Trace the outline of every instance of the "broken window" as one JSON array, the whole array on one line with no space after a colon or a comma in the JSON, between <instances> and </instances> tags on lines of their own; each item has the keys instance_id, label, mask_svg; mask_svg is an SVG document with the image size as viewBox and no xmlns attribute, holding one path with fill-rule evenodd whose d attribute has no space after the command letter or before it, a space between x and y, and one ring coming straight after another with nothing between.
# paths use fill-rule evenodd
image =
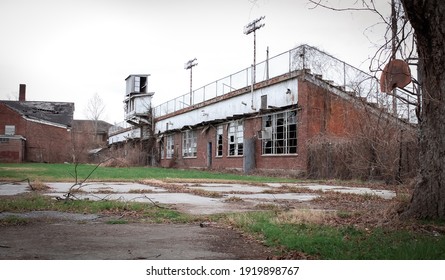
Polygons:
<instances>
[{"instance_id":1,"label":"broken window","mask_svg":"<svg viewBox=\"0 0 445 280\"><path fill-rule=\"evenodd\" d=\"M197 139L196 132L192 130L187 130L182 133L183 141L182 149L182 153L183 157L196 157L197 153Z\"/></svg>"},{"instance_id":2,"label":"broken window","mask_svg":"<svg viewBox=\"0 0 445 280\"><path fill-rule=\"evenodd\" d=\"M168 135L166 138L166 157L167 159L171 159L173 157L174 153L174 135L172 134L173 135Z\"/></svg>"},{"instance_id":3,"label":"broken window","mask_svg":"<svg viewBox=\"0 0 445 280\"><path fill-rule=\"evenodd\" d=\"M236 156L243 155L243 122L242 120L238 120L230 123L229 124L228 130L229 146L228 152L229 156Z\"/></svg>"},{"instance_id":4,"label":"broken window","mask_svg":"<svg viewBox=\"0 0 445 280\"><path fill-rule=\"evenodd\" d=\"M223 156L223 127L224 126L220 125L217 127L216 136L216 141L217 145L216 152L216 156L220 156L219 157Z\"/></svg>"},{"instance_id":5,"label":"broken window","mask_svg":"<svg viewBox=\"0 0 445 280\"><path fill-rule=\"evenodd\" d=\"M297 132L296 111L292 110L263 116L262 127L262 154L297 154Z\"/></svg>"}]
</instances>

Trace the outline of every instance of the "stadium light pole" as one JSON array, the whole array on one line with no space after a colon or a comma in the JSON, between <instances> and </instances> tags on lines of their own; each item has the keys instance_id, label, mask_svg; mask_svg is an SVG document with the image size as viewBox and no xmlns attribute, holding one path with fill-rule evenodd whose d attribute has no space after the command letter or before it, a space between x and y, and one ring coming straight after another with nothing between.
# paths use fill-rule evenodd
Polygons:
<instances>
[{"instance_id":1,"label":"stadium light pole","mask_svg":"<svg viewBox=\"0 0 445 280\"><path fill-rule=\"evenodd\" d=\"M187 70L190 69L190 101L189 105L191 106L193 104L192 101L193 101L192 94L192 68L198 64L196 58L195 58L191 60L190 59L187 63L186 61L184 68Z\"/></svg>"},{"instance_id":2,"label":"stadium light pole","mask_svg":"<svg viewBox=\"0 0 445 280\"><path fill-rule=\"evenodd\" d=\"M253 32L254 36L254 54L253 67L252 80L252 84L254 84L256 80L256 34L256 30L260 29L261 27L265 26L265 24L260 22L266 17L264 16L254 20L246 25L244 28L244 34L248 35Z\"/></svg>"}]
</instances>

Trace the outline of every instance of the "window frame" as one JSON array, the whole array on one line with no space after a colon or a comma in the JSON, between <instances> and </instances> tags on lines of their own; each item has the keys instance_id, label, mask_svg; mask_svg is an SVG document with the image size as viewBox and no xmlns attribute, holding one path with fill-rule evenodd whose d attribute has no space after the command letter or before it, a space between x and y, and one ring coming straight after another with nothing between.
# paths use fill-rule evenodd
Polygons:
<instances>
[{"instance_id":1,"label":"window frame","mask_svg":"<svg viewBox=\"0 0 445 280\"><path fill-rule=\"evenodd\" d=\"M291 110L264 115L262 118L262 131L266 131L266 128L271 128L271 134L269 139L262 138L262 155L296 155L298 146L298 135L297 112L296 108Z\"/></svg>"},{"instance_id":2,"label":"window frame","mask_svg":"<svg viewBox=\"0 0 445 280\"><path fill-rule=\"evenodd\" d=\"M166 148L165 157L166 159L170 159L173 158L174 154L174 149L175 145L174 140L174 135L172 134L166 136L166 143L165 150Z\"/></svg>"},{"instance_id":3,"label":"window frame","mask_svg":"<svg viewBox=\"0 0 445 280\"><path fill-rule=\"evenodd\" d=\"M227 150L228 154L227 155L232 157L237 156L243 156L244 152L244 120L238 120L228 123L228 129L227 127L228 135L228 145Z\"/></svg>"},{"instance_id":4,"label":"window frame","mask_svg":"<svg viewBox=\"0 0 445 280\"><path fill-rule=\"evenodd\" d=\"M220 125L216 127L216 147L215 152L216 152L215 156L218 157L222 157L223 155L223 148L224 130L223 125Z\"/></svg>"},{"instance_id":5,"label":"window frame","mask_svg":"<svg viewBox=\"0 0 445 280\"><path fill-rule=\"evenodd\" d=\"M182 157L185 158L196 158L197 156L197 134L195 130L187 130L182 132Z\"/></svg>"}]
</instances>

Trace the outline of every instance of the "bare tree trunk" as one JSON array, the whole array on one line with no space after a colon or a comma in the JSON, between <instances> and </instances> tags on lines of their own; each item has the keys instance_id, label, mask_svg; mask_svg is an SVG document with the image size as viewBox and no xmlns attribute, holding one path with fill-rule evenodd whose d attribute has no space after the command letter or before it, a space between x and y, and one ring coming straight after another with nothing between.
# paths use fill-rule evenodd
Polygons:
<instances>
[{"instance_id":1,"label":"bare tree trunk","mask_svg":"<svg viewBox=\"0 0 445 280\"><path fill-rule=\"evenodd\" d=\"M422 86L422 108L420 124L420 168L419 179L416 185L409 207L401 216L428 219L445 219L445 92L445 50L444 46L445 36L445 0L402 0L406 13L415 32L419 57Z\"/></svg>"}]
</instances>

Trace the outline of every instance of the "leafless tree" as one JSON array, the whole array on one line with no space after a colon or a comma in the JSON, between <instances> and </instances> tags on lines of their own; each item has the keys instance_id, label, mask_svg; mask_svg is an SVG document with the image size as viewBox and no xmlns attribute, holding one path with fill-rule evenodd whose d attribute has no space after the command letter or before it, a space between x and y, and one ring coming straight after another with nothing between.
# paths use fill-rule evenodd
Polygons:
<instances>
[{"instance_id":1,"label":"leafless tree","mask_svg":"<svg viewBox=\"0 0 445 280\"><path fill-rule=\"evenodd\" d=\"M88 101L87 105L85 109L85 114L88 119L93 121L93 125L94 133L93 140L94 144L97 144L98 138L97 140L98 128L98 121L99 123L101 116L102 118L106 107L104 102L103 100L98 93L95 93Z\"/></svg>"},{"instance_id":2,"label":"leafless tree","mask_svg":"<svg viewBox=\"0 0 445 280\"><path fill-rule=\"evenodd\" d=\"M85 109L85 114L88 119L98 121L103 115L105 109L105 105L103 100L98 93L95 93L88 101L87 105Z\"/></svg>"},{"instance_id":3,"label":"leafless tree","mask_svg":"<svg viewBox=\"0 0 445 280\"><path fill-rule=\"evenodd\" d=\"M419 76L417 80L413 79L414 83L419 85L421 89L421 104L419 112L419 143L420 147L419 158L419 169L418 180L410 204L402 214L403 217L411 217L423 219L445 219L445 85L443 77L445 73L445 49L444 45L445 39L445 2L440 0L400 0L404 13L399 15L398 20L403 20L402 29L394 29L394 21L388 26L392 26L391 33L393 39L391 45L396 51L401 52L405 49L402 45L411 47L407 53L408 59L413 55L418 55L418 66ZM375 6L372 0L367 1L355 1L364 8L346 8L350 10L368 10L372 11ZM322 6L330 9L337 10L318 1L308 0L316 6ZM407 40L409 34L414 35L411 43L407 44ZM405 31L409 23L412 28L410 32Z\"/></svg>"}]
</instances>

